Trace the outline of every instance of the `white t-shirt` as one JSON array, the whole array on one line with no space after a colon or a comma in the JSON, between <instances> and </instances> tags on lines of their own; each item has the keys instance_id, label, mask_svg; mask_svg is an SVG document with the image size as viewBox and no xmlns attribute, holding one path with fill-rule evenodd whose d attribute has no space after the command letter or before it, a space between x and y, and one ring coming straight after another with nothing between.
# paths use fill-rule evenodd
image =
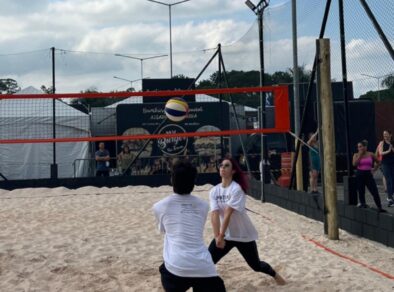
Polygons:
<instances>
[{"instance_id":1,"label":"white t-shirt","mask_svg":"<svg viewBox=\"0 0 394 292\"><path fill-rule=\"evenodd\" d=\"M213 277L218 275L211 256L203 239L203 232L209 210L209 204L201 199L192 195L183 195L173 194L154 204L153 209L158 225L159 230L165 234L164 241L163 255L165 266L170 273L181 277Z\"/></svg>"},{"instance_id":2,"label":"white t-shirt","mask_svg":"<svg viewBox=\"0 0 394 292\"><path fill-rule=\"evenodd\" d=\"M238 183L233 180L230 185L224 188L221 183L212 188L210 192L210 205L211 211L219 210L220 220L223 221L224 217L224 209L228 206L234 209L227 229L225 233L225 239L231 241L248 242L258 240L258 234L249 217L246 212L245 203L246 205L246 195Z\"/></svg>"}]
</instances>

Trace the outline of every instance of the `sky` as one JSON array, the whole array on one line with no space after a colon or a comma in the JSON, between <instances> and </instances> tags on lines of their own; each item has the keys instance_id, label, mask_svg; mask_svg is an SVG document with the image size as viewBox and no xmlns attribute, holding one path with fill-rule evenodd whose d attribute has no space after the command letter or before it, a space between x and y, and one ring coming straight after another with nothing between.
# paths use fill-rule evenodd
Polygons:
<instances>
[{"instance_id":1,"label":"sky","mask_svg":"<svg viewBox=\"0 0 394 292\"><path fill-rule=\"evenodd\" d=\"M22 88L32 86L38 88L42 85L49 87L52 83L52 60L50 48L55 46L56 89L58 93L74 92L94 88L100 91L125 90L131 85L140 90L141 61L114 55L121 54L142 58L168 54L164 57L143 60L143 78L170 78L169 37L169 7L144 0L0 0L0 78L14 78ZM197 76L213 54L218 44L222 45L226 70L259 70L258 39L256 16L245 4L243 0L192 0L172 7L173 75L181 74L191 77ZM357 94L376 89L377 79L361 75L381 76L392 72L394 68L384 47L360 8L359 1L346 0L347 34L347 52L349 63L349 80L355 80ZM291 17L291 0L272 0L264 15L264 42L266 71L271 73L278 70L286 70L292 66ZM311 69L315 50L315 41L319 32L325 0L302 0L298 2L298 34L299 64ZM332 16L326 31L332 37L333 55L332 72L333 78L340 80L340 62L337 20L337 4L334 0ZM380 0L380 5L370 1L371 6L382 21L382 27L388 31L389 40L393 41L393 19L394 5L392 0ZM207 70L202 78L207 79L211 73L217 70L217 60ZM173 3L177 1L161 0L166 3Z\"/></svg>"}]
</instances>

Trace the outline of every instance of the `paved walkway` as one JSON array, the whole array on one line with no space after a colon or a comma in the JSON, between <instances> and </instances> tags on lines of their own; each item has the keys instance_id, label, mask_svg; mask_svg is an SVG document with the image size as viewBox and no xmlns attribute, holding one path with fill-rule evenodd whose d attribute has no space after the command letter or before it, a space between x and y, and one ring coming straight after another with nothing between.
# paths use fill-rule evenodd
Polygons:
<instances>
[{"instance_id":1,"label":"paved walkway","mask_svg":"<svg viewBox=\"0 0 394 292\"><path fill-rule=\"evenodd\" d=\"M389 213L394 214L394 207L388 207L387 194L384 189L383 187L382 178L381 172L377 172L374 176L377 184L382 204L382 207L388 211ZM344 200L344 195L343 184L338 182L337 187L337 194L338 200ZM369 207L376 208L374 201L372 196L366 188L366 202ZM321 184L318 188L320 193L322 190Z\"/></svg>"}]
</instances>

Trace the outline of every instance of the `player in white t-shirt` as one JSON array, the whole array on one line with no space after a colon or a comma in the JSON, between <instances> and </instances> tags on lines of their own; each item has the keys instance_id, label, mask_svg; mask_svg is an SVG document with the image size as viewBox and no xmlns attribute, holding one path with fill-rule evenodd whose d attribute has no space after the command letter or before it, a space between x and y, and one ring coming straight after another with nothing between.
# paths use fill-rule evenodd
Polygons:
<instances>
[{"instance_id":1,"label":"player in white t-shirt","mask_svg":"<svg viewBox=\"0 0 394 292\"><path fill-rule=\"evenodd\" d=\"M177 161L172 168L171 179L174 193L158 202L154 204L153 209L159 230L164 234L164 243L163 254L164 262L160 267L161 279L163 287L166 291L185 291L192 287L194 291L225 291L224 282L218 275L211 256L203 239L203 233L205 224L209 210L209 206L207 202L190 194L193 190L197 171L195 167L188 161Z\"/></svg>"},{"instance_id":2,"label":"player in white t-shirt","mask_svg":"<svg viewBox=\"0 0 394 292\"><path fill-rule=\"evenodd\" d=\"M256 241L258 238L258 233L247 214L245 205L246 201L247 182L244 174L236 161L231 158L226 158L221 162L219 170L222 182L211 189L210 195L211 221L215 238L211 242L209 249L215 264L230 251L233 247L237 248L248 264L254 271L264 273L272 276L279 285L285 285L285 280L267 263L260 260L257 248Z\"/></svg>"}]
</instances>

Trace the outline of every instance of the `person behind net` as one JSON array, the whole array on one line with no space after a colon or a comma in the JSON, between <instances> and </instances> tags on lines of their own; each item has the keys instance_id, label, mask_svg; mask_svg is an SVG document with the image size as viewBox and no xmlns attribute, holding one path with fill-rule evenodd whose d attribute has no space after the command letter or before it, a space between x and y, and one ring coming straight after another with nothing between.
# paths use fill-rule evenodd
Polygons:
<instances>
[{"instance_id":1,"label":"person behind net","mask_svg":"<svg viewBox=\"0 0 394 292\"><path fill-rule=\"evenodd\" d=\"M110 156L109 151L105 149L105 145L102 141L99 144L99 150L95 152L96 168L96 175L97 177L104 176L102 177L107 177L109 176L110 166L109 160L110 162Z\"/></svg>"},{"instance_id":2,"label":"person behind net","mask_svg":"<svg viewBox=\"0 0 394 292\"><path fill-rule=\"evenodd\" d=\"M358 152L353 155L353 166L357 168L356 175L357 188L359 196L359 203L358 207L362 208L366 208L369 206L366 204L365 193L365 187L367 187L373 198L377 207L380 212L386 212L382 207L381 202L376 183L373 177L372 173L376 171L379 166L379 162L374 153L367 151L368 142L365 139L357 144Z\"/></svg>"},{"instance_id":3,"label":"person behind net","mask_svg":"<svg viewBox=\"0 0 394 292\"><path fill-rule=\"evenodd\" d=\"M214 234L214 238L210 244L209 248L213 261L215 264L223 257L235 246L251 268L255 271L267 274L274 278L277 284L283 285L287 282L267 263L260 260L256 242L258 238L258 234L249 217L246 212L246 195L247 187L246 178L235 159L231 158L224 158L219 166L219 172L221 179L221 183L212 188L209 195L211 212L211 221Z\"/></svg>"},{"instance_id":4,"label":"person behind net","mask_svg":"<svg viewBox=\"0 0 394 292\"><path fill-rule=\"evenodd\" d=\"M320 164L319 147L318 141L317 139L318 131L314 132L316 133L310 133L309 135L309 139L306 143L312 148L309 150L310 170L309 174L310 176L310 181L311 193L314 194L318 194L318 179L321 166Z\"/></svg>"},{"instance_id":5,"label":"person behind net","mask_svg":"<svg viewBox=\"0 0 394 292\"><path fill-rule=\"evenodd\" d=\"M122 151L118 154L117 159L118 163L118 167L121 173L121 174L130 175L131 175L131 168L129 168L129 166L133 160L134 159L134 155L131 153L129 148L127 145L123 145L123 147Z\"/></svg>"},{"instance_id":6,"label":"person behind net","mask_svg":"<svg viewBox=\"0 0 394 292\"><path fill-rule=\"evenodd\" d=\"M160 267L161 279L162 285L165 291L185 291L192 287L194 291L209 291L216 292L225 291L224 281L218 276L217 271L203 238L203 233L205 224L209 210L209 206L207 202L191 194L194 186L197 170L190 162L179 160L172 166L171 175L171 180L174 193L154 204L153 209L159 231L164 232L164 241L163 254L164 262Z\"/></svg>"},{"instance_id":7,"label":"person behind net","mask_svg":"<svg viewBox=\"0 0 394 292\"><path fill-rule=\"evenodd\" d=\"M394 142L392 134L390 130L383 130L383 140L379 143L379 147L378 151L381 156L381 162L384 178L385 176L387 195L388 207L394 207Z\"/></svg>"}]
</instances>

